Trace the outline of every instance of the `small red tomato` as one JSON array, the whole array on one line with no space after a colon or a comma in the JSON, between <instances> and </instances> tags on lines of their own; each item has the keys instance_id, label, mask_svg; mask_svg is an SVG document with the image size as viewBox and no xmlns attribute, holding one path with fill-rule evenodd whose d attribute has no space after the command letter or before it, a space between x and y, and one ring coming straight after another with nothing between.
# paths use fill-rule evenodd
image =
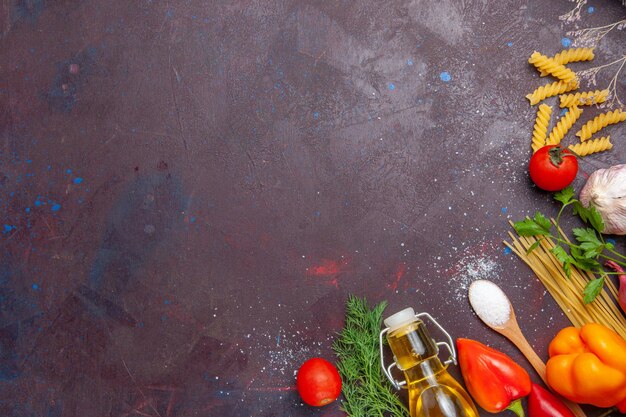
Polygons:
<instances>
[{"instance_id":1,"label":"small red tomato","mask_svg":"<svg viewBox=\"0 0 626 417\"><path fill-rule=\"evenodd\" d=\"M530 176L533 182L540 188L547 191L557 191L566 187L575 179L578 169L578 164L577 157L566 149L562 149L559 145L549 145L541 148L534 153L530 160L529 167Z\"/></svg>"},{"instance_id":2,"label":"small red tomato","mask_svg":"<svg viewBox=\"0 0 626 417\"><path fill-rule=\"evenodd\" d=\"M321 358L313 358L306 361L299 369L297 375L297 389L303 401L312 406L322 406L327 404L336 400L340 394L342 385L341 379L337 370L333 364Z\"/></svg>"}]
</instances>

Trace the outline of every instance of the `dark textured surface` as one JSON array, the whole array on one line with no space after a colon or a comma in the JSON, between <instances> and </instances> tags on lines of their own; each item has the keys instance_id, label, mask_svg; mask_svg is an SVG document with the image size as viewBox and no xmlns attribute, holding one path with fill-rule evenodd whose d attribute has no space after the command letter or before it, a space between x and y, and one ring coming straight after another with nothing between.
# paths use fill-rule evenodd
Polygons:
<instances>
[{"instance_id":1,"label":"dark textured surface","mask_svg":"<svg viewBox=\"0 0 626 417\"><path fill-rule=\"evenodd\" d=\"M331 344L342 324L344 303L349 293L389 302L388 314L408 305L432 313L456 337L471 337L504 351L531 369L512 345L480 323L469 307L465 290L473 278L489 278L500 284L512 300L524 331L543 359L551 336L568 323L530 271L501 245L512 220L540 210L555 215L557 208L548 195L533 188L525 174L535 113L524 96L543 82L525 60L535 50L552 55L577 39L567 31L617 22L626 15L619 1L593 1L583 6L578 22L558 20L576 5L567 1L255 1L77 1L5 0L0 7L0 260L0 411L3 416L339 416L338 403L317 410L302 405L293 387L295 370L311 355L332 359ZM579 190L590 171L626 160L625 126L611 127L614 150L584 160L575 185ZM611 62L626 53L624 31L614 29L598 44L595 62L572 66L577 70ZM598 88L607 86L617 67L598 73ZM623 72L617 80L618 91L625 97ZM584 120L602 110L585 108Z\"/></svg>"}]
</instances>

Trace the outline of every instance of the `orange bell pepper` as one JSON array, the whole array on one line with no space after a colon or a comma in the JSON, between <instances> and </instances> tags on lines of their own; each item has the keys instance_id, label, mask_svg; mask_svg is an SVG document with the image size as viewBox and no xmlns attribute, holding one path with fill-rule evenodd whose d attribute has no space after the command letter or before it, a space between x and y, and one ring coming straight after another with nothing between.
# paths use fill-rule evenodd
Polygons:
<instances>
[{"instance_id":1,"label":"orange bell pepper","mask_svg":"<svg viewBox=\"0 0 626 417\"><path fill-rule=\"evenodd\" d=\"M615 332L605 326L595 323L589 323L580 329L569 327L562 329L551 342L549 346L549 359L546 365L546 374L548 385L555 391L564 397L574 402L593 405L604 408L615 406L622 412L626 412L626 341Z\"/></svg>"}]
</instances>

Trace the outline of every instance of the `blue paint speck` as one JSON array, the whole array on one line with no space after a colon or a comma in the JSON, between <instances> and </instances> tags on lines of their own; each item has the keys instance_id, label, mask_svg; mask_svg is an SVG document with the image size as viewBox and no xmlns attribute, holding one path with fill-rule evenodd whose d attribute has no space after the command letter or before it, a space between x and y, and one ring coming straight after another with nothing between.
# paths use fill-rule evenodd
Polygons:
<instances>
[{"instance_id":1,"label":"blue paint speck","mask_svg":"<svg viewBox=\"0 0 626 417\"><path fill-rule=\"evenodd\" d=\"M3 233L8 233L12 231L14 227L15 226L7 225L9 224L4 224L3 227Z\"/></svg>"},{"instance_id":2,"label":"blue paint speck","mask_svg":"<svg viewBox=\"0 0 626 417\"><path fill-rule=\"evenodd\" d=\"M166 299L165 298L164 303L165 305L169 305L170 304L170 300Z\"/></svg>"},{"instance_id":3,"label":"blue paint speck","mask_svg":"<svg viewBox=\"0 0 626 417\"><path fill-rule=\"evenodd\" d=\"M39 288L38 284L34 283L32 285L32 289L34 290L38 290Z\"/></svg>"},{"instance_id":4,"label":"blue paint speck","mask_svg":"<svg viewBox=\"0 0 626 417\"><path fill-rule=\"evenodd\" d=\"M513 45L513 43L511 42L507 42L507 46L510 47L514 46Z\"/></svg>"},{"instance_id":5,"label":"blue paint speck","mask_svg":"<svg viewBox=\"0 0 626 417\"><path fill-rule=\"evenodd\" d=\"M60 210L61 209L61 205L57 203L56 203L52 205L51 210L54 212L56 212Z\"/></svg>"},{"instance_id":6,"label":"blue paint speck","mask_svg":"<svg viewBox=\"0 0 626 417\"><path fill-rule=\"evenodd\" d=\"M137 325L137 327L144 327L144 322L139 322Z\"/></svg>"},{"instance_id":7,"label":"blue paint speck","mask_svg":"<svg viewBox=\"0 0 626 417\"><path fill-rule=\"evenodd\" d=\"M502 213L507 213L507 207L502 207L501 210Z\"/></svg>"},{"instance_id":8,"label":"blue paint speck","mask_svg":"<svg viewBox=\"0 0 626 417\"><path fill-rule=\"evenodd\" d=\"M320 217L321 213L320 211L315 211L314 214L314 216L319 217Z\"/></svg>"},{"instance_id":9,"label":"blue paint speck","mask_svg":"<svg viewBox=\"0 0 626 417\"><path fill-rule=\"evenodd\" d=\"M190 219L190 223L195 223L196 219L196 217L191 217Z\"/></svg>"},{"instance_id":10,"label":"blue paint speck","mask_svg":"<svg viewBox=\"0 0 626 417\"><path fill-rule=\"evenodd\" d=\"M313 114L313 118L316 119L320 118L319 117L319 112L314 112Z\"/></svg>"},{"instance_id":11,"label":"blue paint speck","mask_svg":"<svg viewBox=\"0 0 626 417\"><path fill-rule=\"evenodd\" d=\"M26 207L25 210L28 214L31 210L31 208L30 207Z\"/></svg>"},{"instance_id":12,"label":"blue paint speck","mask_svg":"<svg viewBox=\"0 0 626 417\"><path fill-rule=\"evenodd\" d=\"M66 174L71 174L72 172L72 170L68 168L67 170L66 168Z\"/></svg>"},{"instance_id":13,"label":"blue paint speck","mask_svg":"<svg viewBox=\"0 0 626 417\"><path fill-rule=\"evenodd\" d=\"M565 37L561 39L561 43L563 47L567 48L571 46L572 42L570 38Z\"/></svg>"},{"instance_id":14,"label":"blue paint speck","mask_svg":"<svg viewBox=\"0 0 626 417\"><path fill-rule=\"evenodd\" d=\"M595 8L593 6L589 6L587 10L588 13L591 14L595 12Z\"/></svg>"},{"instance_id":15,"label":"blue paint speck","mask_svg":"<svg viewBox=\"0 0 626 417\"><path fill-rule=\"evenodd\" d=\"M506 247L503 252L503 253L508 255L508 254L512 253L512 250L508 247Z\"/></svg>"},{"instance_id":16,"label":"blue paint speck","mask_svg":"<svg viewBox=\"0 0 626 417\"><path fill-rule=\"evenodd\" d=\"M73 184L81 184L83 182L83 178L79 177L75 177L77 178L74 178L73 182L75 183Z\"/></svg>"},{"instance_id":17,"label":"blue paint speck","mask_svg":"<svg viewBox=\"0 0 626 417\"><path fill-rule=\"evenodd\" d=\"M615 245L616 243L616 241L615 240L611 238L607 238L606 241L608 243L612 243L610 244Z\"/></svg>"},{"instance_id":18,"label":"blue paint speck","mask_svg":"<svg viewBox=\"0 0 626 417\"><path fill-rule=\"evenodd\" d=\"M392 91L396 89L394 88L396 88L394 83L389 83L388 88Z\"/></svg>"},{"instance_id":19,"label":"blue paint speck","mask_svg":"<svg viewBox=\"0 0 626 417\"><path fill-rule=\"evenodd\" d=\"M42 204L43 203L39 200L36 200L34 203L34 204L36 207L40 207Z\"/></svg>"},{"instance_id":20,"label":"blue paint speck","mask_svg":"<svg viewBox=\"0 0 626 417\"><path fill-rule=\"evenodd\" d=\"M28 164L31 164L32 162L32 160L31 159L27 159L25 162Z\"/></svg>"},{"instance_id":21,"label":"blue paint speck","mask_svg":"<svg viewBox=\"0 0 626 417\"><path fill-rule=\"evenodd\" d=\"M449 82L451 79L451 75L446 71L442 72L441 71L440 78L441 80L445 82Z\"/></svg>"},{"instance_id":22,"label":"blue paint speck","mask_svg":"<svg viewBox=\"0 0 626 417\"><path fill-rule=\"evenodd\" d=\"M49 172L52 168L52 166L50 165L49 166L48 164L47 169Z\"/></svg>"},{"instance_id":23,"label":"blue paint speck","mask_svg":"<svg viewBox=\"0 0 626 417\"><path fill-rule=\"evenodd\" d=\"M412 59L408 59L407 61L407 65L410 66L414 65L414 63Z\"/></svg>"},{"instance_id":24,"label":"blue paint speck","mask_svg":"<svg viewBox=\"0 0 626 417\"><path fill-rule=\"evenodd\" d=\"M565 116L563 115L567 114L569 109L567 108L565 108L560 111L560 116Z\"/></svg>"}]
</instances>

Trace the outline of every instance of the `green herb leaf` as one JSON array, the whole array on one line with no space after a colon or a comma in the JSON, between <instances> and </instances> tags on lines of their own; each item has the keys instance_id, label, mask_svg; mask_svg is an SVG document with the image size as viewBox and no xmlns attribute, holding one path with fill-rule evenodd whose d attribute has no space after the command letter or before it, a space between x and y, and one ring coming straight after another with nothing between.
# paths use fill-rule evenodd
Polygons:
<instances>
[{"instance_id":1,"label":"green herb leaf","mask_svg":"<svg viewBox=\"0 0 626 417\"><path fill-rule=\"evenodd\" d=\"M602 218L600 214L594 206L589 207L590 216L589 221L593 228L599 232L600 234L603 231L605 226Z\"/></svg>"},{"instance_id":2,"label":"green herb leaf","mask_svg":"<svg viewBox=\"0 0 626 417\"><path fill-rule=\"evenodd\" d=\"M561 263L570 262L574 259L565 251L565 250L562 246L558 245L553 248L552 249L551 251L555 256Z\"/></svg>"},{"instance_id":3,"label":"green herb leaf","mask_svg":"<svg viewBox=\"0 0 626 417\"><path fill-rule=\"evenodd\" d=\"M544 238L542 238L536 241L527 249L526 254L529 254L538 247L541 243L541 240Z\"/></svg>"},{"instance_id":4,"label":"green herb leaf","mask_svg":"<svg viewBox=\"0 0 626 417\"><path fill-rule=\"evenodd\" d=\"M543 229L548 233L551 227L551 223L543 214L538 211L537 211L533 219L535 222L537 224Z\"/></svg>"},{"instance_id":5,"label":"green herb leaf","mask_svg":"<svg viewBox=\"0 0 626 417\"><path fill-rule=\"evenodd\" d=\"M571 264L567 262L566 262L564 263L563 264L563 269L566 274L567 278L570 278L571 280Z\"/></svg>"},{"instance_id":6,"label":"green herb leaf","mask_svg":"<svg viewBox=\"0 0 626 417\"><path fill-rule=\"evenodd\" d=\"M554 199L561 202L563 205L567 204L571 201L575 194L574 190L572 186L569 186L554 194Z\"/></svg>"},{"instance_id":7,"label":"green herb leaf","mask_svg":"<svg viewBox=\"0 0 626 417\"><path fill-rule=\"evenodd\" d=\"M571 264L575 262L575 259L570 256L564 249L563 247L559 246L555 246L551 251L555 256L562 264L564 270L568 278L571 278Z\"/></svg>"},{"instance_id":8,"label":"green herb leaf","mask_svg":"<svg viewBox=\"0 0 626 417\"><path fill-rule=\"evenodd\" d=\"M579 243L579 245L583 252L583 256L586 258L593 259L597 258L599 254L603 252L605 246L598 238L594 229L588 228L575 228L572 230L576 238Z\"/></svg>"},{"instance_id":9,"label":"green herb leaf","mask_svg":"<svg viewBox=\"0 0 626 417\"><path fill-rule=\"evenodd\" d=\"M573 210L574 214L578 215L583 221L591 225L594 229L600 233L604 230L604 223L601 216L595 207L591 206L589 208L585 208L579 201L575 201L573 205Z\"/></svg>"},{"instance_id":10,"label":"green herb leaf","mask_svg":"<svg viewBox=\"0 0 626 417\"><path fill-rule=\"evenodd\" d=\"M575 266L582 270L589 271L597 271L601 269L601 266L599 262L594 259L582 258L575 258L575 260L573 263Z\"/></svg>"},{"instance_id":11,"label":"green herb leaf","mask_svg":"<svg viewBox=\"0 0 626 417\"><path fill-rule=\"evenodd\" d=\"M517 233L521 236L525 236L550 235L550 229L551 225L549 220L539 212L537 212L533 219L526 219L522 221L515 222L513 226Z\"/></svg>"},{"instance_id":12,"label":"green herb leaf","mask_svg":"<svg viewBox=\"0 0 626 417\"><path fill-rule=\"evenodd\" d=\"M579 242L589 242L596 243L599 245L603 243L596 236L595 230L588 228L575 228L571 230Z\"/></svg>"},{"instance_id":13,"label":"green herb leaf","mask_svg":"<svg viewBox=\"0 0 626 417\"><path fill-rule=\"evenodd\" d=\"M366 300L351 295L346 302L346 318L345 325L338 338L333 344L333 350L338 358L337 367L342 377L342 390L344 398L341 407L350 417L386 416L395 417L409 417L409 412L393 389L391 385L381 371L381 365L379 347L379 334L381 330L382 315L387 303L381 302L372 309L368 307Z\"/></svg>"},{"instance_id":14,"label":"green herb leaf","mask_svg":"<svg viewBox=\"0 0 626 417\"><path fill-rule=\"evenodd\" d=\"M599 277L588 282L583 292L583 300L584 304L588 304L592 302L601 291L604 285L604 276Z\"/></svg>"},{"instance_id":15,"label":"green herb leaf","mask_svg":"<svg viewBox=\"0 0 626 417\"><path fill-rule=\"evenodd\" d=\"M571 255L574 260L573 264L580 269L588 271L594 271L601 270L601 266L599 262L594 259L590 259L586 257L584 253L575 246L570 246L570 251Z\"/></svg>"}]
</instances>

